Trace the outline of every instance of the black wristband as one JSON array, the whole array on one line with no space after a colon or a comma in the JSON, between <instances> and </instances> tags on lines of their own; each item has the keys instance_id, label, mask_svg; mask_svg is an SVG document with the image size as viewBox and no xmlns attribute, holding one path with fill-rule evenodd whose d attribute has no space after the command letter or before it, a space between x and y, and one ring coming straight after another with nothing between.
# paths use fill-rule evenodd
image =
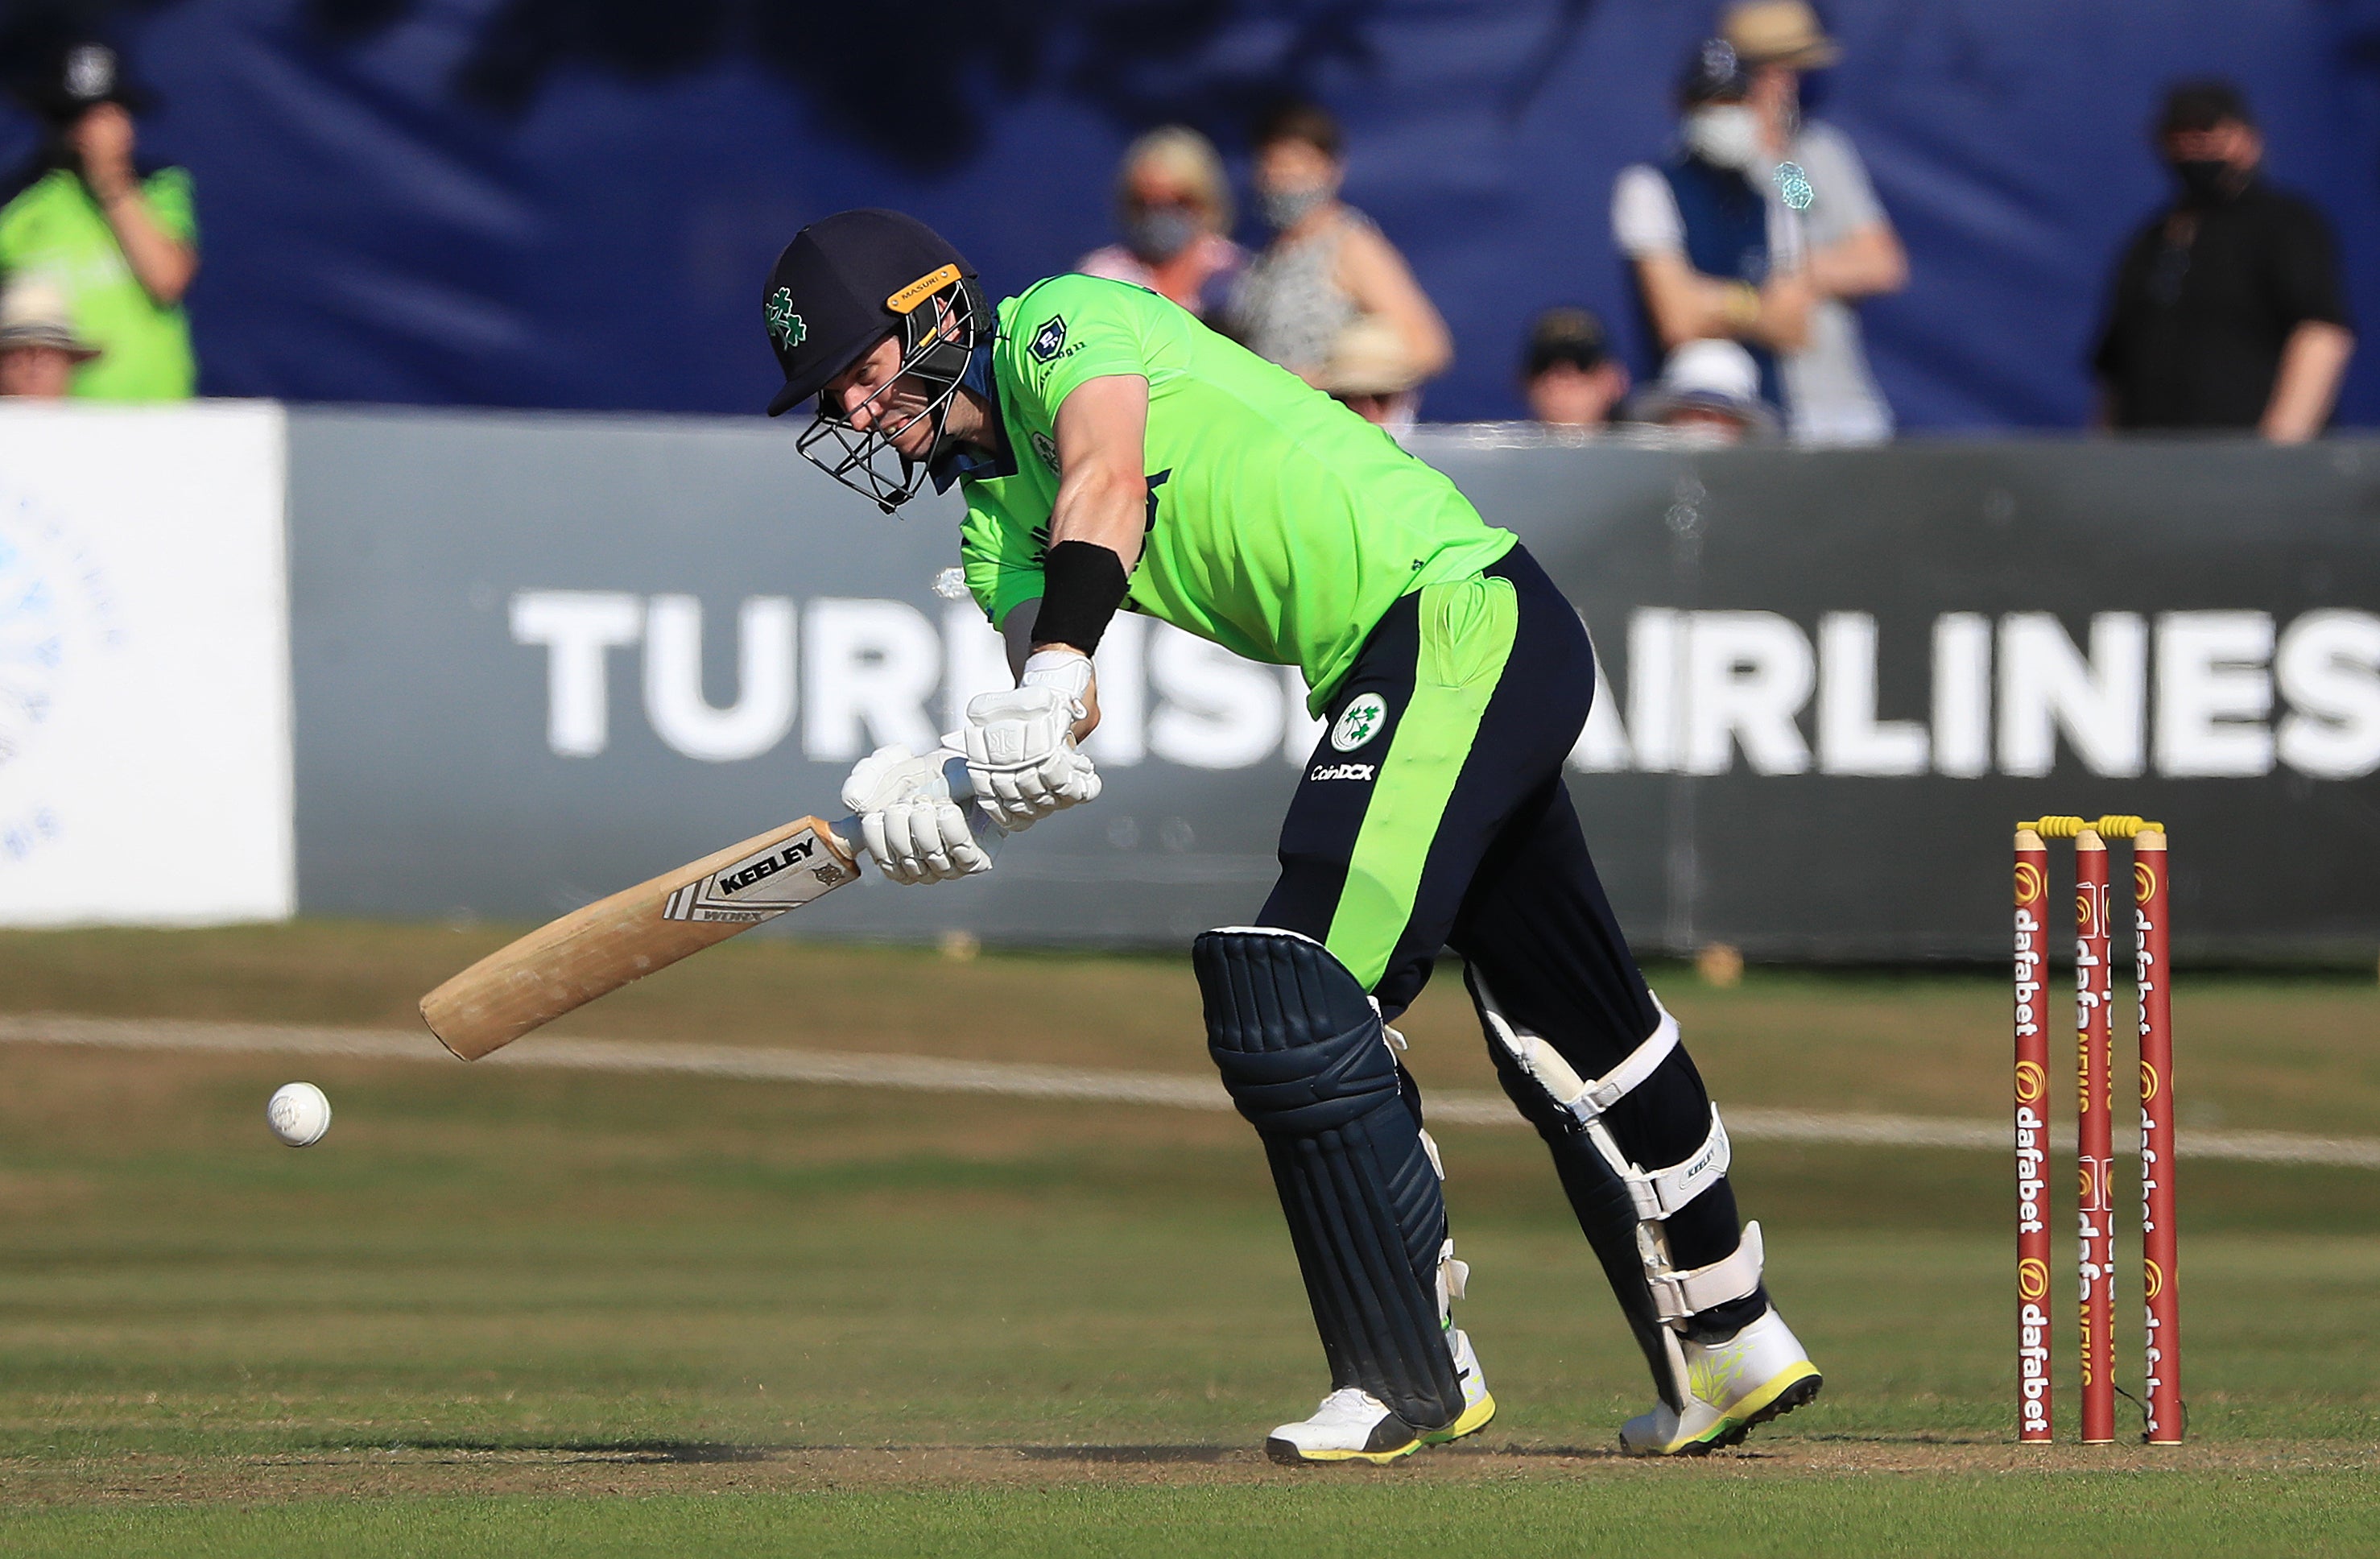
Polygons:
<instances>
[{"instance_id":1,"label":"black wristband","mask_svg":"<svg viewBox=\"0 0 2380 1559\"><path fill-rule=\"evenodd\" d=\"M1118 553L1096 543L1071 540L1060 542L1048 553L1043 567L1044 591L1032 632L1033 644L1063 643L1087 653L1093 652L1128 589L1128 574Z\"/></svg>"}]
</instances>

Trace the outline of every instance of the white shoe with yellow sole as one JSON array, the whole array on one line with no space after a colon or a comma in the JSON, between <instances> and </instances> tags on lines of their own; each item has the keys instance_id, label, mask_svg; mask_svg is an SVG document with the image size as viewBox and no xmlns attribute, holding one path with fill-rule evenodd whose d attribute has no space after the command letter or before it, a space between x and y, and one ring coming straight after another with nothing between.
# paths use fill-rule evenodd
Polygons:
<instances>
[{"instance_id":1,"label":"white shoe with yellow sole","mask_svg":"<svg viewBox=\"0 0 2380 1559\"><path fill-rule=\"evenodd\" d=\"M1627 1422L1620 1431L1623 1451L1635 1455L1697 1455L1742 1443L1749 1430L1816 1399L1823 1382L1820 1373L1773 1307L1726 1342L1708 1345L1681 1341L1688 1389L1683 1414L1664 1404Z\"/></svg>"},{"instance_id":2,"label":"white shoe with yellow sole","mask_svg":"<svg viewBox=\"0 0 2380 1559\"><path fill-rule=\"evenodd\" d=\"M1463 1393L1464 1411L1452 1424L1423 1433L1422 1440L1431 1445L1444 1444L1478 1431L1495 1417L1497 1407L1467 1334L1458 1329L1449 1332L1449 1341Z\"/></svg>"},{"instance_id":3,"label":"white shoe with yellow sole","mask_svg":"<svg viewBox=\"0 0 2380 1559\"><path fill-rule=\"evenodd\" d=\"M1351 1386L1331 1392L1309 1419L1276 1428L1265 1442L1269 1458L1283 1463L1361 1461L1382 1466L1429 1446L1446 1443L1479 1431L1495 1416L1496 1407L1466 1333L1453 1329L1447 1334L1464 1398L1464 1410L1452 1423L1428 1431L1415 1429L1367 1392Z\"/></svg>"}]
</instances>

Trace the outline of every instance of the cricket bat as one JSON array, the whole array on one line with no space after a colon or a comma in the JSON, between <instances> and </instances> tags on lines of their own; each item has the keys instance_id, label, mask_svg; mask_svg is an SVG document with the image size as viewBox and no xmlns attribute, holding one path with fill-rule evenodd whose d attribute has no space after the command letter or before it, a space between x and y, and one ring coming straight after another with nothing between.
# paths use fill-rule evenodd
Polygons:
<instances>
[{"instance_id":1,"label":"cricket bat","mask_svg":"<svg viewBox=\"0 0 2380 1559\"><path fill-rule=\"evenodd\" d=\"M828 822L808 815L689 863L563 917L511 943L445 981L423 998L419 1008L430 1029L457 1058L472 1061L608 993L856 881L860 875L853 848Z\"/></svg>"}]
</instances>

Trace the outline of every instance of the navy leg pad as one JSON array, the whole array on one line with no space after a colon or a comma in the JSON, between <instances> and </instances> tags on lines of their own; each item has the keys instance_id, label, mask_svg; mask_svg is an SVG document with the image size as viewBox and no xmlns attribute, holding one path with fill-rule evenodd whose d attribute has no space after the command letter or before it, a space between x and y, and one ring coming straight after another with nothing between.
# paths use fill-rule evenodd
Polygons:
<instances>
[{"instance_id":1,"label":"navy leg pad","mask_svg":"<svg viewBox=\"0 0 2380 1559\"><path fill-rule=\"evenodd\" d=\"M1440 1429L1462 1415L1463 1395L1441 1325L1437 1274L1448 1224L1440 1188L1377 1014L1354 977L1321 944L1293 933L1257 928L1206 932L1194 944L1194 964L1204 999L1210 1050L1235 1105L1261 1134L1336 1386L1366 1389L1416 1430Z\"/></svg>"}]
</instances>

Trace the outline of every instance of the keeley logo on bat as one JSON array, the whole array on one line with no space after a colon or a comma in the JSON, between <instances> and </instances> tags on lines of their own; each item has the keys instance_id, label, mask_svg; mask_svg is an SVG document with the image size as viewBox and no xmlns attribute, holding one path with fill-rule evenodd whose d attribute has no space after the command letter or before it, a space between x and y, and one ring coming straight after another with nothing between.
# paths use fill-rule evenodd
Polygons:
<instances>
[{"instance_id":1,"label":"keeley logo on bat","mask_svg":"<svg viewBox=\"0 0 2380 1559\"><path fill-rule=\"evenodd\" d=\"M814 836L806 834L787 845L783 849L729 873L723 873L717 880L717 892L733 895L779 871L807 859L816 853L817 842Z\"/></svg>"},{"instance_id":2,"label":"keeley logo on bat","mask_svg":"<svg viewBox=\"0 0 2380 1559\"><path fill-rule=\"evenodd\" d=\"M747 923L771 918L807 903L858 876L856 870L833 851L821 852L819 834L807 828L790 837L771 843L765 848L672 892L662 910L663 919L687 921Z\"/></svg>"}]
</instances>

